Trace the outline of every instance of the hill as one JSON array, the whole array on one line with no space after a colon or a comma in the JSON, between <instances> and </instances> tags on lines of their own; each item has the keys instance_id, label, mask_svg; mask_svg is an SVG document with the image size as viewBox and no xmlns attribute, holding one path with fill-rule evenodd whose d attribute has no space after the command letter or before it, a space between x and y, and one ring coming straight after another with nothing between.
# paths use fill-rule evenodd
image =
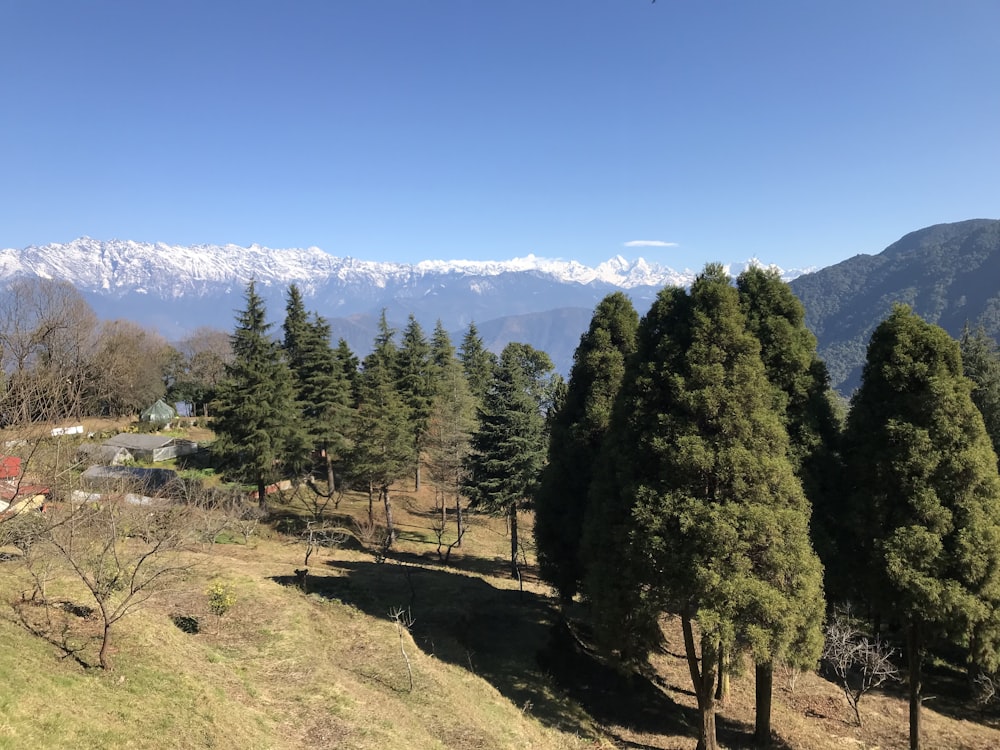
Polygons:
<instances>
[{"instance_id":1,"label":"hill","mask_svg":"<svg viewBox=\"0 0 1000 750\"><path fill-rule=\"evenodd\" d=\"M894 303L906 303L927 321L941 326L956 338L967 323L974 328L981 325L995 338L1000 332L1000 221L981 219L932 226L909 233L877 255L859 255L837 264L792 280L791 285L805 307L807 324L819 340L819 354L827 363L834 387L847 395L858 386L870 333L889 313Z\"/></svg>"}]
</instances>

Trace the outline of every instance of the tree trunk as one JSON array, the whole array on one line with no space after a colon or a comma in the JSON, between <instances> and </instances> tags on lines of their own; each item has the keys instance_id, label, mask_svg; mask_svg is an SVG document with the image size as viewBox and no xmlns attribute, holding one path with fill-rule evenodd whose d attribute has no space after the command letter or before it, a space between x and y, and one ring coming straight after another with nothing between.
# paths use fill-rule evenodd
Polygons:
<instances>
[{"instance_id":1,"label":"tree trunk","mask_svg":"<svg viewBox=\"0 0 1000 750\"><path fill-rule=\"evenodd\" d=\"M260 510L265 511L267 510L266 485L265 481L263 477L258 477L257 486L259 506Z\"/></svg>"},{"instance_id":2,"label":"tree trunk","mask_svg":"<svg viewBox=\"0 0 1000 750\"><path fill-rule=\"evenodd\" d=\"M910 750L920 750L922 686L922 673L923 645L918 624L912 622L908 625L907 636L907 644L909 671L909 744Z\"/></svg>"},{"instance_id":3,"label":"tree trunk","mask_svg":"<svg viewBox=\"0 0 1000 750\"><path fill-rule=\"evenodd\" d=\"M730 670L729 655L725 648L721 648L719 653L718 674L715 696L716 702L722 702L728 698L730 691Z\"/></svg>"},{"instance_id":4,"label":"tree trunk","mask_svg":"<svg viewBox=\"0 0 1000 750\"><path fill-rule=\"evenodd\" d=\"M112 624L105 621L103 628L102 640L99 655L99 664L102 670L111 671L111 667L109 659L110 637Z\"/></svg>"},{"instance_id":5,"label":"tree trunk","mask_svg":"<svg viewBox=\"0 0 1000 750\"><path fill-rule=\"evenodd\" d=\"M415 441L414 445L416 458L414 472L415 488L415 492L419 492L421 484L421 466L420 462L421 450L421 441L419 435Z\"/></svg>"},{"instance_id":6,"label":"tree trunk","mask_svg":"<svg viewBox=\"0 0 1000 750\"><path fill-rule=\"evenodd\" d=\"M463 535L463 521L461 507L461 496L456 493L456 510L455 515L456 519L457 539L455 546L457 547L461 547Z\"/></svg>"},{"instance_id":7,"label":"tree trunk","mask_svg":"<svg viewBox=\"0 0 1000 750\"><path fill-rule=\"evenodd\" d=\"M387 532L387 547L391 546L395 539L395 532L393 523L391 502L390 497L390 490L388 485L383 485L380 490L384 503Z\"/></svg>"},{"instance_id":8,"label":"tree trunk","mask_svg":"<svg viewBox=\"0 0 1000 750\"><path fill-rule=\"evenodd\" d=\"M681 616L687 660L698 704L699 716L699 729L698 750L718 750L716 734L715 705L714 695L716 676L716 659L718 655L720 644L702 635L701 644L702 659L700 667L694 640L691 616L686 613Z\"/></svg>"},{"instance_id":9,"label":"tree trunk","mask_svg":"<svg viewBox=\"0 0 1000 750\"><path fill-rule=\"evenodd\" d=\"M517 507L516 501L509 504L508 513L509 517L511 540L511 569L512 577L516 579L520 579L520 573L517 560L518 552L518 530Z\"/></svg>"},{"instance_id":10,"label":"tree trunk","mask_svg":"<svg viewBox=\"0 0 1000 750\"><path fill-rule=\"evenodd\" d=\"M374 523L373 518L373 504L374 490L373 483L369 480L368 489L368 516L369 524L371 525Z\"/></svg>"},{"instance_id":11,"label":"tree trunk","mask_svg":"<svg viewBox=\"0 0 1000 750\"><path fill-rule=\"evenodd\" d=\"M773 687L773 661L762 664L756 664L755 669L756 685L755 698L756 708L754 741L757 747L766 747L770 745L771 731L771 718Z\"/></svg>"},{"instance_id":12,"label":"tree trunk","mask_svg":"<svg viewBox=\"0 0 1000 750\"><path fill-rule=\"evenodd\" d=\"M332 499L335 491L335 478L332 459L328 449L324 449L328 489L329 494Z\"/></svg>"}]
</instances>

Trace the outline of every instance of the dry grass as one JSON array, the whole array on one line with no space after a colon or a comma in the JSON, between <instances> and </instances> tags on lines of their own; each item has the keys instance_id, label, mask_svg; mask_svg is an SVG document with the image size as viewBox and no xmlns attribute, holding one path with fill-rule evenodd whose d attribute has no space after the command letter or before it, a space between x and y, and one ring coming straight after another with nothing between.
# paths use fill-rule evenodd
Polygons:
<instances>
[{"instance_id":1,"label":"dry grass","mask_svg":"<svg viewBox=\"0 0 1000 750\"><path fill-rule=\"evenodd\" d=\"M651 678L625 678L606 667L559 628L555 601L529 565L521 587L506 574L509 542L503 521L474 516L463 547L454 550L448 567L437 560L431 492L412 493L401 487L394 495L401 540L384 563L354 544L313 553L306 594L297 587L294 571L302 566L305 544L272 531L243 544L217 544L191 554L198 564L186 580L120 625L112 673L85 669L19 625L8 604L27 588L18 562L0 562L0 748L106 747L111 748L388 748L677 748L694 748L695 707L676 623L667 622L667 650L653 657ZM898 695L868 695L861 705L865 728L853 727L852 714L835 686L816 675L802 675L793 693L777 679L773 723L781 748L905 748L907 736L905 703ZM1000 733L988 717L966 713L961 699L929 701L924 716L928 748L1000 748ZM753 719L752 674L734 676L732 694L720 711L720 739L727 748L748 747ZM206 590L216 580L228 584L238 595L234 608L220 619L209 612ZM367 516L367 496L349 495L336 512L344 523ZM197 618L201 630L195 634L183 632L171 619L176 614ZM412 628L401 636L389 613L403 610L413 618ZM93 625L84 618L67 616L81 639ZM67 584L58 594L85 603ZM523 517L522 534L530 541L530 516ZM530 564L534 554L528 542L524 550Z\"/></svg>"}]
</instances>

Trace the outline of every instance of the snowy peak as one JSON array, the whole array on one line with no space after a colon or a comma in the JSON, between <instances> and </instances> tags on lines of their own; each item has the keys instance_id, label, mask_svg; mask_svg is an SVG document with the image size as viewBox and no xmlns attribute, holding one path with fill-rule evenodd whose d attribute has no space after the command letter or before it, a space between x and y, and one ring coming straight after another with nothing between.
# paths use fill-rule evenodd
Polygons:
<instances>
[{"instance_id":1,"label":"snowy peak","mask_svg":"<svg viewBox=\"0 0 1000 750\"><path fill-rule=\"evenodd\" d=\"M543 258L533 255L502 261L428 260L413 264L385 263L333 256L315 247L304 249L271 249L255 244L245 247L230 244L181 246L125 240L102 241L85 237L69 242L0 251L0 278L23 274L70 281L79 288L113 294L155 289L164 297L177 297L223 287L241 289L251 278L266 286L299 283L305 292L332 283L369 285L380 288L437 276L497 277L506 274L529 274L566 284L604 283L623 289L689 284L696 274L689 270L679 271L641 258L631 261L619 255L593 268L575 261Z\"/></svg>"}]
</instances>

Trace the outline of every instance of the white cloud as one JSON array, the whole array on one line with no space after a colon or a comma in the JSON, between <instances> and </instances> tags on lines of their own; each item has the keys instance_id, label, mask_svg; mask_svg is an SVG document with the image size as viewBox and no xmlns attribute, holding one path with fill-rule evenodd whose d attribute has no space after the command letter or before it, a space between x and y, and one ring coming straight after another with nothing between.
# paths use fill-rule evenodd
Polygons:
<instances>
[{"instance_id":1,"label":"white cloud","mask_svg":"<svg viewBox=\"0 0 1000 750\"><path fill-rule=\"evenodd\" d=\"M624 243L624 247L677 247L679 243L672 242L668 242L657 240L634 240Z\"/></svg>"}]
</instances>

